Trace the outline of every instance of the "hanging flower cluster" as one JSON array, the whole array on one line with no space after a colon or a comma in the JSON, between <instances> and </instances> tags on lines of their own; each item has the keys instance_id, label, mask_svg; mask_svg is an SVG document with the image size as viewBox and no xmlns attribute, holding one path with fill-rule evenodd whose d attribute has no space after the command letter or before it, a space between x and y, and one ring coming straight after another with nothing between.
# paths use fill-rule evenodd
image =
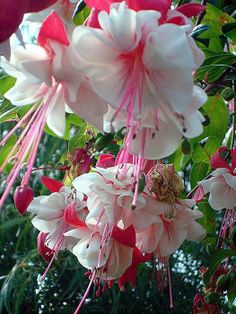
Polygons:
<instances>
[{"instance_id":1,"label":"hanging flower cluster","mask_svg":"<svg viewBox=\"0 0 236 314\"><path fill-rule=\"evenodd\" d=\"M97 294L117 280L121 288L129 280L135 287L137 266L155 257L168 266L168 257L175 252L185 240L198 241L204 238L206 232L196 220L203 216L196 208L195 200L181 199L180 195L184 188L183 182L175 171L173 166L156 161L172 154L178 147L182 137L192 138L202 134L204 117L199 110L207 98L205 92L193 83L193 72L203 63L204 55L190 36L193 26L190 17L198 15L205 7L197 4L187 4L172 10L170 1L139 0L133 1L98 1L86 0L92 11L83 26L74 27L73 33L68 25L68 17L75 6L67 1L50 1L39 9L43 9L53 4L54 9L43 22L38 35L36 44L28 44L12 49L10 59L1 58L0 65L6 73L16 78L16 84L4 95L14 106L23 106L31 104L31 108L2 141L0 145L4 144L16 130L21 129L20 136L0 169L1 172L13 156L15 161L6 182L6 188L0 200L2 206L19 173L27 160L27 168L21 183L15 193L15 204L22 215L26 209L35 216L31 222L40 231L37 248L46 261L52 261L60 250L69 249L77 258L80 264L89 270L90 284L95 281L98 286ZM63 136L65 132L66 113L75 113L102 132L110 133L124 130L123 144L116 158L109 154L100 156L96 167L91 169L91 158L85 147L78 150L71 158L74 169L71 187L43 178L44 182L53 193L48 196L33 197L33 193L28 184L42 134L46 124L57 136ZM228 167L224 171L216 170L215 179L232 186L225 177L233 171ZM207 181L201 183L205 190L213 193ZM31 10L25 9L22 15Z\"/></svg>"},{"instance_id":2,"label":"hanging flower cluster","mask_svg":"<svg viewBox=\"0 0 236 314\"><path fill-rule=\"evenodd\" d=\"M124 164L106 168L95 167L92 172L83 174L73 180L71 189L62 187L56 192L48 196L40 196L35 198L28 207L28 211L36 215L31 222L41 232L39 236L39 250L46 260L51 255L50 259L62 249L69 249L77 258L80 264L90 271L91 280L98 284L97 294L99 295L101 290L111 285L114 280L118 280L121 289L128 280L134 287L136 284L136 273L138 264L150 260L154 255L163 263L168 263L168 257L178 249L184 240L198 241L205 237L205 230L196 220L202 216L201 212L192 208L196 202L192 200L179 200L179 195L183 188L182 180L174 171L173 165L158 164L150 169L147 175L142 173L142 180L147 180L147 185L139 181L139 192L135 196L135 178L134 174L137 170L133 164L123 163Z\"/></svg>"}]
</instances>

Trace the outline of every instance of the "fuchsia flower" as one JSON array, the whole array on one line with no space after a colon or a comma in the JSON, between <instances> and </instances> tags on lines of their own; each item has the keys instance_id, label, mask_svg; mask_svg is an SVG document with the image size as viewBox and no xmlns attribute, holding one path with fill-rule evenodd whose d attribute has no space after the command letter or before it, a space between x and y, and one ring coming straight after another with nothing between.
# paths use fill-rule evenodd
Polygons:
<instances>
[{"instance_id":1,"label":"fuchsia flower","mask_svg":"<svg viewBox=\"0 0 236 314\"><path fill-rule=\"evenodd\" d=\"M86 204L83 200L83 195L78 193L74 194L73 190L67 187L63 187L57 192L55 192L48 196L43 196L35 197L34 199L30 204L27 210L31 213L37 215L31 220L34 227L40 231L47 234L45 241L46 246L52 250L57 253L61 250L67 248L71 248L76 243L73 239L68 237L64 238L64 233L71 229L72 229L65 219L64 216L67 208L73 208L76 212L83 220L87 213Z\"/></svg>"},{"instance_id":2,"label":"fuchsia flower","mask_svg":"<svg viewBox=\"0 0 236 314\"><path fill-rule=\"evenodd\" d=\"M67 0L57 0L55 4L54 2L52 5L41 11L36 14L32 13L33 14L28 14L25 16L25 20L31 22L41 23L50 14L52 10L56 12L61 18L62 19L65 26L68 34L70 35L75 27L72 20L74 10L75 10L77 1Z\"/></svg>"},{"instance_id":3,"label":"fuchsia flower","mask_svg":"<svg viewBox=\"0 0 236 314\"><path fill-rule=\"evenodd\" d=\"M205 194L209 192L209 203L213 209L218 210L225 208L228 209L234 209L236 202L236 174L235 170L236 166L236 151L234 147L231 151L225 147L220 147L217 151L213 156L211 160L211 165L214 170L211 175L211 178L198 182L199 185L203 187ZM221 153L227 153L231 156L232 160L231 164L227 163L227 161L222 157Z\"/></svg>"},{"instance_id":4,"label":"fuchsia flower","mask_svg":"<svg viewBox=\"0 0 236 314\"><path fill-rule=\"evenodd\" d=\"M161 159L173 153L178 147L183 135L188 138L192 138L201 134L203 129L202 122L205 120L203 116L198 110L206 101L207 97L203 90L195 86L192 99L187 110L186 110L182 116L184 121L184 125L180 119L170 112L167 114L160 108L150 110L145 113L140 121L138 121L138 116L135 120L138 125L135 135L131 140L130 150L134 155L138 155L140 152L140 147L143 147L143 157L147 159ZM115 115L115 110L109 105L108 111L104 116L104 132L110 132L113 130L117 131L126 126L126 121L127 115L126 111L122 110L118 113L114 121L111 121ZM166 140L166 134L168 134L168 140Z\"/></svg>"},{"instance_id":5,"label":"fuchsia flower","mask_svg":"<svg viewBox=\"0 0 236 314\"><path fill-rule=\"evenodd\" d=\"M123 115L123 123L128 129L128 134L125 141L126 150L135 154L142 155L143 158L154 159L163 157L173 152L177 147L182 134L192 137L200 134L202 130L201 124L203 116L195 111L206 101L206 94L201 90L193 87L192 72L203 62L203 55L188 34L191 29L191 25L178 26L173 24L158 24L161 14L160 12L148 10L136 12L130 9L123 3L111 6L110 12L101 11L98 18L102 29L94 29L87 27L79 27L73 32L72 44L76 51L75 58L82 59L85 63L84 72L88 75L92 89L113 108L105 117L110 124L110 131L120 118L119 114ZM163 145L162 135L169 132L174 136L170 144ZM124 18L128 23L123 23ZM194 127L192 121L196 122Z\"/></svg>"},{"instance_id":6,"label":"fuchsia flower","mask_svg":"<svg viewBox=\"0 0 236 314\"><path fill-rule=\"evenodd\" d=\"M18 106L33 104L31 109L27 113L16 125L1 142L0 145L4 144L7 140L18 128L22 128L25 125L17 141L0 169L2 171L10 158L14 156L15 162L6 182L7 186L0 201L0 207L1 207L24 162L29 152L28 165L25 175L22 181L22 186L27 186L36 155L39 143L46 123L57 135L62 136L65 130L65 110L66 106L65 95L66 84L61 79L61 75L65 74L63 59L63 55L69 43L63 24L58 16L53 12L44 22L38 36L39 46L35 45L28 45L14 49L9 62L2 58L0 64L3 69L10 75L17 78L15 85L4 96L11 101L12 104Z\"/></svg>"},{"instance_id":7,"label":"fuchsia flower","mask_svg":"<svg viewBox=\"0 0 236 314\"><path fill-rule=\"evenodd\" d=\"M116 226L114 226L109 235L109 227L105 228L103 233L101 234L89 228L78 228L67 232L65 235L79 239L79 242L73 247L72 252L78 259L81 265L90 270L93 271L97 268L97 276L106 280L111 280L119 278L123 275L128 267L132 264L133 254L133 249L135 245L135 231L132 226L123 230Z\"/></svg>"},{"instance_id":8,"label":"fuchsia flower","mask_svg":"<svg viewBox=\"0 0 236 314\"><path fill-rule=\"evenodd\" d=\"M5 0L0 2L0 53L8 58L10 57L10 43L9 39L12 34L15 33L17 34L17 30L23 19L25 13L29 12L33 13L41 11L55 3L58 0L26 0L22 1L14 0Z\"/></svg>"},{"instance_id":9,"label":"fuchsia flower","mask_svg":"<svg viewBox=\"0 0 236 314\"><path fill-rule=\"evenodd\" d=\"M205 235L205 230L195 221L203 215L196 209L191 209L196 203L192 200L178 200L179 194L183 188L182 182L175 172L172 165L154 165L149 171L148 179L150 182L146 185L145 177L141 188L140 182L136 183L136 176L137 166L128 163L104 168L94 168L92 172L84 174L73 180L71 189L57 185L60 190L48 196L41 196L34 199L29 206L28 211L37 215L31 220L35 227L44 233L39 235L38 246L43 257L51 263L51 256L64 248L71 250L81 264L90 271L90 284L75 313L80 309L93 281L99 286L96 295L100 295L100 288L104 281L102 291L108 286L112 284L113 280L117 280L121 290L128 280L135 287L138 265L151 259L153 255L167 262L169 255L179 248L184 240L201 240ZM158 194L155 189L158 181L162 192ZM50 180L43 178L47 186L52 187ZM137 196L135 187L138 183L139 188ZM136 201L134 207L134 197Z\"/></svg>"},{"instance_id":10,"label":"fuchsia flower","mask_svg":"<svg viewBox=\"0 0 236 314\"><path fill-rule=\"evenodd\" d=\"M166 188L161 202L153 197L146 188L138 194L135 210L132 206L132 202L134 197L134 187L135 181L133 176L134 166L130 164L123 164L123 168L119 166L104 169L100 168L96 168L94 172L80 176L73 181L73 185L77 191L84 193L87 199L88 214L85 220L87 226L83 248L85 251L85 244L88 240L95 241L94 246L98 247L104 233L111 235L115 225L125 229L133 226L136 233L136 245L142 253L154 253L160 257L167 257L180 247L184 240L188 239L194 241L201 240L205 235L205 231L195 220L203 216L200 211L191 209L195 204L195 200L180 200L166 197L174 192ZM73 231L78 239L82 231ZM171 199L173 203L168 203L166 199ZM92 240L91 232L95 236L94 240ZM90 250L95 250L93 245ZM81 257L83 256L80 250Z\"/></svg>"},{"instance_id":11,"label":"fuchsia flower","mask_svg":"<svg viewBox=\"0 0 236 314\"><path fill-rule=\"evenodd\" d=\"M126 0L125 2L130 9L137 11L146 10L150 10L159 11L161 14L161 21L166 22L178 24L185 24L185 20L186 20L185 16L189 18L198 15L206 8L202 5L197 3L189 3L179 6L175 10L171 10L171 6L172 0L145 0L147 1L139 0ZM87 5L92 9L91 14L87 21L87 25L93 27L99 28L100 27L98 19L98 15L100 11L105 11L109 12L110 6L114 3L122 2L122 0L86 0Z\"/></svg>"},{"instance_id":12,"label":"fuchsia flower","mask_svg":"<svg viewBox=\"0 0 236 314\"><path fill-rule=\"evenodd\" d=\"M98 112L102 115L106 107L102 101L92 92L80 71L75 71L72 65L69 61L73 48L69 49L69 41L63 24L57 13L53 12L43 23L38 36L38 41L39 45L29 45L17 47L13 52L9 63L6 59L2 58L0 64L3 69L10 75L17 78L15 85L4 96L11 101L12 105L19 106L34 104L28 112L7 135L0 144L3 145L12 134L26 123L26 125L12 150L0 169L2 171L10 158L14 156L16 161L7 179L7 187L0 201L0 207L1 207L25 160L29 152L28 167L25 175L22 181L22 186L27 186L36 155L38 146L46 123L48 124L49 128L59 136L63 136L65 131L65 111L72 112L66 104L71 104L72 108L76 102L76 111L88 121L99 127L96 123ZM98 108L93 106L96 102L100 105ZM14 155L16 148L18 150L15 156Z\"/></svg>"}]
</instances>

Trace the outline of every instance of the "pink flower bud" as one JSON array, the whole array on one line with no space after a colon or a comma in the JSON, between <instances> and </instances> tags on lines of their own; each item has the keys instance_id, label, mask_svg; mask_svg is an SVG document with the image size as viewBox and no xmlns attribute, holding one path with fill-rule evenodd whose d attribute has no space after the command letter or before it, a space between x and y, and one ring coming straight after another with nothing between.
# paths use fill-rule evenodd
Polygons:
<instances>
[{"instance_id":1,"label":"pink flower bud","mask_svg":"<svg viewBox=\"0 0 236 314\"><path fill-rule=\"evenodd\" d=\"M97 167L103 168L107 168L115 166L115 156L111 154L101 154L96 164Z\"/></svg>"},{"instance_id":2,"label":"pink flower bud","mask_svg":"<svg viewBox=\"0 0 236 314\"><path fill-rule=\"evenodd\" d=\"M32 189L30 187L26 186L18 186L15 191L14 194L14 202L15 206L20 214L21 215L23 215L26 211L29 205L33 199L34 197L34 193Z\"/></svg>"}]
</instances>

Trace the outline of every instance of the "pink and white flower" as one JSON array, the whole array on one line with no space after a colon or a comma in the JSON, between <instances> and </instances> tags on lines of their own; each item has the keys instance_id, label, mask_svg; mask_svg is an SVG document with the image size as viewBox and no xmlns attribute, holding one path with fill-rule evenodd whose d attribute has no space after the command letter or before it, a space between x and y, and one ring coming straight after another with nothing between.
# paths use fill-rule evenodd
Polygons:
<instances>
[{"instance_id":1,"label":"pink and white flower","mask_svg":"<svg viewBox=\"0 0 236 314\"><path fill-rule=\"evenodd\" d=\"M83 194L79 193L75 194L73 190L67 187L62 187L59 191L53 193L48 196L43 196L35 197L28 207L27 211L36 215L32 220L34 227L40 231L48 234L45 240L46 246L56 252L56 253L66 248L72 248L76 243L73 238L65 237L64 234L73 228L67 223L67 219L65 219L65 212L68 207L72 206L77 215L81 220L85 219L87 213L86 204L83 200Z\"/></svg>"},{"instance_id":2,"label":"pink and white flower","mask_svg":"<svg viewBox=\"0 0 236 314\"><path fill-rule=\"evenodd\" d=\"M207 96L201 88L195 86L192 99L186 111L181 115L174 114L171 112L166 113L166 112L163 108L159 108L147 111L140 120L138 116L134 119L133 135L130 139L130 142L125 144L129 145L129 151L135 155L138 155L142 149L142 154L145 159L161 159L171 154L177 149L182 137L192 138L201 134L203 130L202 122L205 120L202 114L197 110L207 101ZM108 105L108 111L104 116L104 126L103 128L105 132L117 131L126 126L127 113L122 109L116 116L115 120L112 119L115 115L115 109ZM168 141L167 138L167 133L168 135Z\"/></svg>"},{"instance_id":3,"label":"pink and white flower","mask_svg":"<svg viewBox=\"0 0 236 314\"><path fill-rule=\"evenodd\" d=\"M196 203L192 200L180 200L172 205L166 202L161 202L157 200L153 200L148 202L145 208L129 212L127 209L126 217L124 217L125 225L129 224L132 222L136 230L136 235L137 239L136 246L144 253L155 253L159 258L166 257L172 254L183 244L184 240L199 241L205 237L205 229L198 223L195 220L203 216L201 212L195 209L191 209Z\"/></svg>"},{"instance_id":4,"label":"pink and white flower","mask_svg":"<svg viewBox=\"0 0 236 314\"><path fill-rule=\"evenodd\" d=\"M14 106L21 106L32 104L32 108L27 113L15 126L1 142L0 145L5 144L8 138L14 133L16 129L20 128L27 122L26 126L23 130L16 143L12 149L8 157L0 168L0 172L4 169L9 159L14 156L16 161L12 170L7 179L7 187L0 201L0 207L1 207L25 160L29 152L28 167L22 183L23 186L27 186L37 152L38 146L46 124L47 123L50 129L59 136L63 136L65 131L65 117L66 111L71 112L69 105L73 107L76 102L76 112L88 121L94 123L96 127L101 127L96 123L99 110L99 118L106 110L106 105L92 91L82 73L74 70L73 66L69 61L74 49L69 49L69 41L62 21L56 13L52 12L51 14L43 23L38 36L38 45L27 45L24 47L20 46L13 50L9 63L6 59L2 58L0 64L3 69L10 75L17 79L15 85L4 95ZM13 156L17 148L17 154ZM97 102L97 106L93 105Z\"/></svg>"},{"instance_id":5,"label":"pink and white flower","mask_svg":"<svg viewBox=\"0 0 236 314\"><path fill-rule=\"evenodd\" d=\"M135 244L135 232L132 226L127 229L123 230L117 227L113 227L110 235L108 231L108 222L103 233L96 232L89 228L78 228L67 232L65 235L79 239L79 242L73 247L72 251L82 266L92 271L97 270L96 273L99 278L103 278L106 280L112 280L121 277L132 263L133 251ZM125 241L122 240L126 237Z\"/></svg>"},{"instance_id":6,"label":"pink and white flower","mask_svg":"<svg viewBox=\"0 0 236 314\"><path fill-rule=\"evenodd\" d=\"M102 29L95 29L87 27L79 27L75 29L72 38L72 45L76 51L74 55L75 59L82 59L85 63L84 70L94 91L110 105L111 109L105 117L105 131L110 120L110 131L114 125L122 120L122 127L127 126L128 134L125 140L126 153L130 152L143 158L154 159L165 157L176 149L183 134L192 137L201 134L203 117L197 110L206 101L206 94L199 88L193 86L192 72L203 62L203 54L188 34L191 29L191 25L180 26L173 24L157 24L162 14L156 11L146 10L136 12L129 9L123 1L121 4L115 4L110 7L110 12L101 11L98 18ZM166 132L174 136L170 141L165 138ZM126 24L122 23L125 18Z\"/></svg>"},{"instance_id":7,"label":"pink and white flower","mask_svg":"<svg viewBox=\"0 0 236 314\"><path fill-rule=\"evenodd\" d=\"M171 9L171 5L172 1L170 0L161 0L157 1L149 0L144 1L142 0L125 0L126 3L129 8L136 11L147 10L152 10L157 11L161 13L161 17L160 22L163 23L173 23L178 25L182 25L190 23L189 18L196 16L202 12L206 8L202 5L197 3L189 3L181 5L174 9ZM98 15L101 11L106 10L104 11L109 12L110 6L114 3L122 2L122 0L85 0L88 6L92 9L89 17L87 21L87 25L96 28L100 28L98 19Z\"/></svg>"},{"instance_id":8,"label":"pink and white flower","mask_svg":"<svg viewBox=\"0 0 236 314\"><path fill-rule=\"evenodd\" d=\"M68 0L57 0L57 1L47 8L35 14L30 13L25 16L25 20L30 22L37 23L42 23L45 18L50 15L51 12L54 11L60 16L67 30L67 33L70 34L72 33L75 27L72 20L74 10L75 10L77 2L79 1L75 0L76 1Z\"/></svg>"},{"instance_id":9,"label":"pink and white flower","mask_svg":"<svg viewBox=\"0 0 236 314\"><path fill-rule=\"evenodd\" d=\"M236 166L236 153L235 148L232 149L231 154L232 159L232 163L228 164L224 158L219 154L226 152L231 153L226 147L220 147L214 155L211 160L211 166L215 169L211 174L211 178L200 181L198 184L203 187L205 194L209 193L209 203L213 209L218 210L225 208L228 209L234 209L236 202L236 174L235 170Z\"/></svg>"},{"instance_id":10,"label":"pink and white flower","mask_svg":"<svg viewBox=\"0 0 236 314\"><path fill-rule=\"evenodd\" d=\"M124 2L120 4L112 6L109 14L103 11L98 15L102 30L92 29L88 27L79 27L73 32L72 43L77 49L78 55L88 64L87 73L91 81L91 85L96 92L113 107L127 110L131 113L137 112L141 115L145 110L159 107L161 102L175 112L182 113L188 107L193 91L192 71L200 65L198 60L194 56L193 51L200 56L203 62L203 56L201 50L194 44L190 45L187 36L188 26L179 27L173 24L158 25L159 12L151 11L142 11L136 12L127 8ZM128 23L123 23L124 18Z\"/></svg>"},{"instance_id":11,"label":"pink and white flower","mask_svg":"<svg viewBox=\"0 0 236 314\"><path fill-rule=\"evenodd\" d=\"M123 167L117 166L109 168L96 168L94 172L82 175L77 178L73 181L73 185L77 191L84 193L87 198L87 205L89 212L88 216L86 218L86 224L91 228L96 228L101 234L109 221L110 228L122 224L122 215L124 210L131 208L134 204L134 189L136 184L134 175L135 167L131 164L123 164ZM138 194L135 203L135 208L141 208L145 206L146 202L144 197L142 194Z\"/></svg>"}]
</instances>

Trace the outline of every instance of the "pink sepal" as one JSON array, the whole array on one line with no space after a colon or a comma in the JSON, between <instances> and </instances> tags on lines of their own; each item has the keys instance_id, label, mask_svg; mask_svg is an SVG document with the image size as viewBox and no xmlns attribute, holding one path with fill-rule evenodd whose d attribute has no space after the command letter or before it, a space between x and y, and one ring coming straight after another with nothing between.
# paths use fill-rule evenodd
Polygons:
<instances>
[{"instance_id":1,"label":"pink sepal","mask_svg":"<svg viewBox=\"0 0 236 314\"><path fill-rule=\"evenodd\" d=\"M117 226L114 226L112 230L112 238L121 243L129 247L134 247L136 242L135 230L133 226L134 225L132 225L125 229L121 229Z\"/></svg>"},{"instance_id":2,"label":"pink sepal","mask_svg":"<svg viewBox=\"0 0 236 314\"><path fill-rule=\"evenodd\" d=\"M59 192L59 190L65 185L61 182L56 180L49 177L43 176L41 176L41 181L48 190L53 193L55 192Z\"/></svg>"},{"instance_id":3,"label":"pink sepal","mask_svg":"<svg viewBox=\"0 0 236 314\"><path fill-rule=\"evenodd\" d=\"M77 215L76 208L76 204L74 203L72 203L68 205L64 212L64 219L67 224L74 227L87 227L84 221L81 220Z\"/></svg>"},{"instance_id":4,"label":"pink sepal","mask_svg":"<svg viewBox=\"0 0 236 314\"><path fill-rule=\"evenodd\" d=\"M220 153L225 152L229 152L229 149L226 147L220 147L212 157L210 161L211 166L213 169L222 168L230 169L230 167L225 160L220 154Z\"/></svg>"},{"instance_id":5,"label":"pink sepal","mask_svg":"<svg viewBox=\"0 0 236 314\"><path fill-rule=\"evenodd\" d=\"M197 189L193 195L192 198L193 199L198 203L199 202L203 199L204 194L204 190L202 186L200 184Z\"/></svg>"},{"instance_id":6,"label":"pink sepal","mask_svg":"<svg viewBox=\"0 0 236 314\"><path fill-rule=\"evenodd\" d=\"M205 6L197 3L186 3L176 8L175 10L183 14L187 17L189 18L194 17L198 15L204 11L205 10Z\"/></svg>"},{"instance_id":7,"label":"pink sepal","mask_svg":"<svg viewBox=\"0 0 236 314\"><path fill-rule=\"evenodd\" d=\"M63 45L69 46L69 41L66 32L65 27L62 20L57 14L54 10L43 22L38 35L38 43L44 48L47 44L48 40L53 40L58 42L62 44Z\"/></svg>"},{"instance_id":8,"label":"pink sepal","mask_svg":"<svg viewBox=\"0 0 236 314\"><path fill-rule=\"evenodd\" d=\"M48 233L39 232L37 239L37 248L39 253L43 258L46 262L50 262L54 254L54 251L46 246L45 243Z\"/></svg>"}]
</instances>

